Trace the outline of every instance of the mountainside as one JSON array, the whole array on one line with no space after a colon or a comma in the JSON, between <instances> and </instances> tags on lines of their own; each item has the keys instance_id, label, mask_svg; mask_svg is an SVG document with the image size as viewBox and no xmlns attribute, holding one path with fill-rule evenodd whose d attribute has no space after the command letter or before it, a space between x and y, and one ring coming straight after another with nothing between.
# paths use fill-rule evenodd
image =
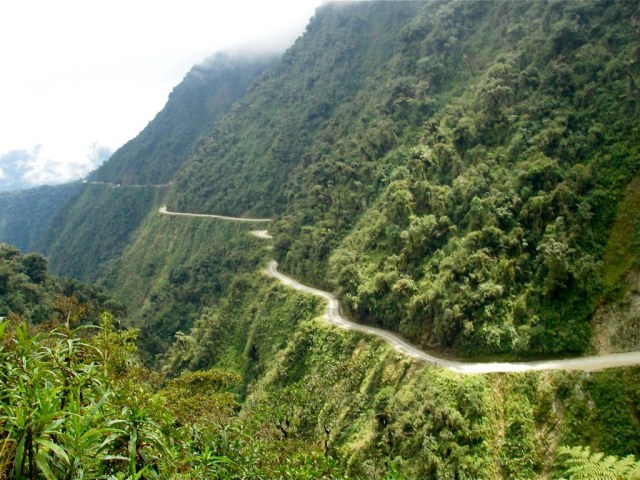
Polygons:
<instances>
[{"instance_id":1,"label":"mountainside","mask_svg":"<svg viewBox=\"0 0 640 480\"><path fill-rule=\"evenodd\" d=\"M172 94L166 107L144 131L117 153L96 173L99 179L131 182L128 187L87 184L82 194L59 209L39 244L56 272L87 279L101 279L110 261L117 261L145 217L159 206L168 187L167 203L173 210L222 214L274 216L275 255L284 269L303 281L335 290L350 317L398 332L422 346L460 355L552 355L586 351L592 342L591 319L599 305L628 295L621 283L634 271L638 253L634 210L636 190L630 186L639 166L640 57L638 11L636 3L452 2L331 3L318 10L303 36L275 63L218 56L204 66L194 68Z\"/></svg>"},{"instance_id":2,"label":"mountainside","mask_svg":"<svg viewBox=\"0 0 640 480\"><path fill-rule=\"evenodd\" d=\"M94 281L102 276L109 261L120 256L133 234L145 217L162 203L165 187L118 186L105 184L87 184L83 185L82 191L59 206L52 218L51 224L35 246L37 250L45 253L49 258L52 271L59 275L68 276L89 281Z\"/></svg>"},{"instance_id":3,"label":"mountainside","mask_svg":"<svg viewBox=\"0 0 640 480\"><path fill-rule=\"evenodd\" d=\"M621 283L632 273L638 253L633 212L635 189L627 187L638 172L640 91L638 6L633 3L451 2L330 3L318 10L303 36L268 69L266 60L252 61L221 56L189 73L153 122L97 172L99 179L131 182L129 187L87 184L83 193L59 209L50 228L36 244L51 257L53 271L86 279L102 278L110 261L117 261L145 217L160 205L168 188L167 202L173 210L221 214L274 216L275 255L284 269L303 281L337 291L349 316L399 332L422 346L461 355L545 355L584 351L591 347L591 320L598 305L628 295Z\"/></svg>"},{"instance_id":4,"label":"mountainside","mask_svg":"<svg viewBox=\"0 0 640 480\"><path fill-rule=\"evenodd\" d=\"M543 354L585 350L590 340L589 319L606 291L602 281L610 265L602 263L607 234L623 191L639 170L640 55L637 3L454 2L399 2L329 5L318 11L303 37L256 84L235 110L205 138L177 176L168 200L177 210L217 213L275 215L276 256L296 277L337 289L352 316L400 332L422 345L452 350L460 354L512 353Z\"/></svg>"},{"instance_id":5,"label":"mountainside","mask_svg":"<svg viewBox=\"0 0 640 480\"><path fill-rule=\"evenodd\" d=\"M137 137L128 142L114 153L110 160L97 169L93 176L99 181L121 184L161 184L168 183L187 156L200 135L209 131L214 123L221 118L245 93L249 85L274 61L271 56L256 57L232 56L220 53L191 69L180 84L172 91L165 106Z\"/></svg>"},{"instance_id":6,"label":"mountainside","mask_svg":"<svg viewBox=\"0 0 640 480\"><path fill-rule=\"evenodd\" d=\"M340 148L341 138L358 126L357 109L361 106L354 102L360 92L368 90L373 76L402 47L398 32L424 5L418 2L376 2L356 4L329 4L318 10L310 22L305 33L253 87L232 112L205 137L178 175L169 203L181 211L197 211L237 215L248 213L265 216L284 210L299 187L292 191L290 180L298 180L304 166L317 164L324 154L330 158ZM326 131L332 127L337 130L330 137ZM340 124L334 125L344 114L348 115Z\"/></svg>"},{"instance_id":7,"label":"mountainside","mask_svg":"<svg viewBox=\"0 0 640 480\"><path fill-rule=\"evenodd\" d=\"M173 92L166 107L140 135L120 150L51 216L46 231L28 226L30 244L39 244L56 272L98 281L127 305L126 325L139 329L141 357L155 371L145 388L161 389L192 374L195 383L158 402L175 410L163 425L186 427L193 457L180 457L204 478L521 479L546 478L589 478L587 469L640 468L634 460L603 459L589 450L622 456L639 454L640 367L617 368L598 373L561 371L514 374L463 375L412 359L378 339L322 323L323 301L279 284L261 271L273 257L290 277L336 294L347 317L392 331L440 357L485 361L567 357L640 349L638 309L640 292L640 3L620 1L433 1L327 3L318 9L303 35L279 59L235 60L220 56L207 66L194 68ZM234 385L221 381L212 397L197 379L212 369ZM16 275L4 275L27 294L33 289L23 264ZM247 223L219 217L264 217L265 222ZM186 412L207 417L196 427L184 418ZM218 215L167 215L171 212Z\"/></svg>"},{"instance_id":8,"label":"mountainside","mask_svg":"<svg viewBox=\"0 0 640 480\"><path fill-rule=\"evenodd\" d=\"M176 169L180 166L203 133L209 131L214 122L224 116L235 102L242 97L251 83L274 59L269 56L230 56L222 53L193 68L173 91L165 107L140 134L114 153L111 158L90 176L92 180L83 184L46 188L6 195L7 202L0 205L0 239L17 245L24 250L34 250L47 254L53 272L85 280L95 280L102 277L109 262L120 256L143 219L160 205L167 185Z\"/></svg>"},{"instance_id":9,"label":"mountainside","mask_svg":"<svg viewBox=\"0 0 640 480\"><path fill-rule=\"evenodd\" d=\"M30 251L37 250L41 245L42 238L49 227L58 208L81 191L82 187L80 182L72 183L54 186L46 186L13 192L0 192L0 241L13 245L24 251Z\"/></svg>"}]
</instances>

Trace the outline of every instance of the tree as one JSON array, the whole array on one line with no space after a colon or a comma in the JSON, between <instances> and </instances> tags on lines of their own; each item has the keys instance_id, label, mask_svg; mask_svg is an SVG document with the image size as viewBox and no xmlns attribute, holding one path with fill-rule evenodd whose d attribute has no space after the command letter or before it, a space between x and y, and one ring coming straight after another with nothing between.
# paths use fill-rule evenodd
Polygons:
<instances>
[{"instance_id":1,"label":"tree","mask_svg":"<svg viewBox=\"0 0 640 480\"><path fill-rule=\"evenodd\" d=\"M30 253L23 256L22 262L25 269L25 273L29 276L34 283L43 283L47 278L48 263L46 258L38 253Z\"/></svg>"}]
</instances>

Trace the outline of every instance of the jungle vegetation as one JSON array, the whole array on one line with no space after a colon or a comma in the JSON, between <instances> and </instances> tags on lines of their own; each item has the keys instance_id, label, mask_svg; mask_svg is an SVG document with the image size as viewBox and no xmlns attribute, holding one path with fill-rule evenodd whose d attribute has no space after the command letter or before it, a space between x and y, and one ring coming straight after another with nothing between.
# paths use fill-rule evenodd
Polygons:
<instances>
[{"instance_id":1,"label":"jungle vegetation","mask_svg":"<svg viewBox=\"0 0 640 480\"><path fill-rule=\"evenodd\" d=\"M58 209L46 231L34 229L29 241L47 255L54 272L95 281L121 300L127 310L83 284L46 275L47 258L2 245L0 380L3 384L0 420L0 474L10 478L297 478L436 479L637 478L640 386L638 367L599 372L549 372L507 375L462 376L415 363L376 340L323 325L320 301L288 290L263 276L260 269L274 256L294 278L336 292L350 317L398 332L423 347L457 357L520 359L583 354L593 348L594 312L611 305L637 305L640 243L640 7L636 1L436 1L329 3L318 9L303 35L279 58L254 64L218 56L216 66L197 66L173 92L165 110L96 174L103 184L87 183ZM270 217L273 242L248 235L256 226L158 214L157 208L165 202L175 211ZM638 316L629 314L623 332L638 330Z\"/></svg>"},{"instance_id":2,"label":"jungle vegetation","mask_svg":"<svg viewBox=\"0 0 640 480\"><path fill-rule=\"evenodd\" d=\"M316 13L305 33L271 70L267 71L237 106L204 139L177 176L169 197L176 210L274 216L275 253L284 268L300 279L336 290L353 318L395 330L422 345L468 356L497 354L546 355L586 351L590 337L589 321L597 305L617 288L620 275L637 252L636 216L624 222L623 244L603 263L610 231L620 204L639 167L640 51L638 40L638 5L633 2L452 2L391 2L351 5L330 4Z\"/></svg>"},{"instance_id":3,"label":"jungle vegetation","mask_svg":"<svg viewBox=\"0 0 640 480\"><path fill-rule=\"evenodd\" d=\"M123 317L104 312L91 323L86 316L95 309L70 297L59 296L51 316L37 324L12 311L0 323L0 477L12 479L107 478L115 479L190 478L366 479L592 478L595 473L611 479L636 478L640 463L628 452L640 452L636 425L627 418L640 405L639 368L614 370L595 374L555 372L505 375L462 376L413 362L389 349L384 343L320 324L318 300L291 293L277 283L246 274L234 284L226 302L207 312L188 335L182 335L165 357L163 370L150 370L141 363L135 343L139 331L121 328ZM13 252L10 265L21 271L32 262ZM33 308L40 300L25 297L25 304ZM585 447L561 445L590 445L607 456ZM245 300L256 296L260 302L252 305Z\"/></svg>"}]
</instances>

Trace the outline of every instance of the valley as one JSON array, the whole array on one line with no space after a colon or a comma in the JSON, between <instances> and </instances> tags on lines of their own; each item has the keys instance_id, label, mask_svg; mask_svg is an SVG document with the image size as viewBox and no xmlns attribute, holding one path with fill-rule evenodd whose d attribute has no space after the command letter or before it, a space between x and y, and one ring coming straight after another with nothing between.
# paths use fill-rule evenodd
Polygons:
<instances>
[{"instance_id":1,"label":"valley","mask_svg":"<svg viewBox=\"0 0 640 480\"><path fill-rule=\"evenodd\" d=\"M604 478L640 478L640 313L640 19L637 1L413 1L328 3L318 8L303 34L281 55L217 54L191 69L170 94L165 108L84 182L0 194L0 471L0 478L227 478L408 480L413 479L582 479L601 471ZM30 445L32 461L17 460Z\"/></svg>"}]
</instances>

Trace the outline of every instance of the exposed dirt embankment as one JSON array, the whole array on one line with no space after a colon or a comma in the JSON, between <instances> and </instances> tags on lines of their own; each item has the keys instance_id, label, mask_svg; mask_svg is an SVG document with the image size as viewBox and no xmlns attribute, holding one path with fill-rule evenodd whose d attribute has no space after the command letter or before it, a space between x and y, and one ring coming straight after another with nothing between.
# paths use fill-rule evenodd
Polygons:
<instances>
[{"instance_id":1,"label":"exposed dirt embankment","mask_svg":"<svg viewBox=\"0 0 640 480\"><path fill-rule=\"evenodd\" d=\"M593 319L593 344L597 353L602 354L640 350L640 272L634 271L626 275L624 282L628 289L621 299L599 308Z\"/></svg>"}]
</instances>

